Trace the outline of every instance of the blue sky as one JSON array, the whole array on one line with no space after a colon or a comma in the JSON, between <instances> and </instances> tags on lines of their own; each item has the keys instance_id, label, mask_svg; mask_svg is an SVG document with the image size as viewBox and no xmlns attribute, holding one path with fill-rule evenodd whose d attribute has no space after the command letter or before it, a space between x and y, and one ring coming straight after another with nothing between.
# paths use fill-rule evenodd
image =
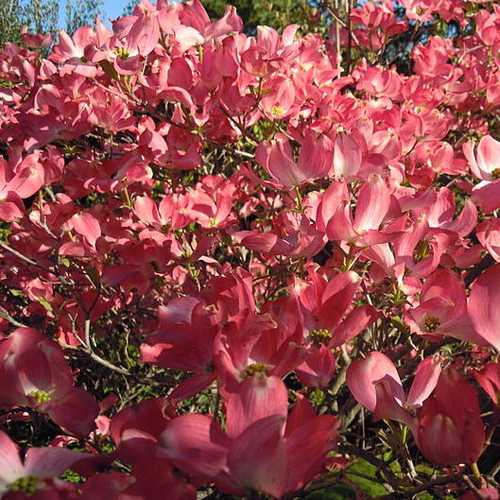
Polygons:
<instances>
[{"instance_id":1,"label":"blue sky","mask_svg":"<svg viewBox=\"0 0 500 500\"><path fill-rule=\"evenodd\" d=\"M102 21L109 25L109 20L113 20L123 15L126 7L129 3L129 0L103 0L102 7ZM60 4L60 15L59 20L61 28L64 28L65 24L65 6L67 2L71 2L71 0L61 0L59 6ZM151 4L155 4L157 0L150 0ZM174 3L179 0L170 0ZM137 0L137 4L138 2L141 0Z\"/></svg>"},{"instance_id":2,"label":"blue sky","mask_svg":"<svg viewBox=\"0 0 500 500\"><path fill-rule=\"evenodd\" d=\"M103 0L102 12L103 12L102 20L106 22L115 19L120 16L123 15L125 8L128 4L130 0ZM60 20L61 26L64 26L64 8L67 2L69 2L72 0L62 0L60 3ZM149 0L152 4L156 4L156 0ZM175 3L178 0L170 0ZM138 3L141 0L137 0Z\"/></svg>"},{"instance_id":3,"label":"blue sky","mask_svg":"<svg viewBox=\"0 0 500 500\"><path fill-rule=\"evenodd\" d=\"M103 9L104 13L104 17L108 19L114 19L122 14L128 2L127 0L104 0L104 5Z\"/></svg>"},{"instance_id":4,"label":"blue sky","mask_svg":"<svg viewBox=\"0 0 500 500\"><path fill-rule=\"evenodd\" d=\"M102 20L108 22L106 21L112 20L122 15L128 3L128 0L103 0L103 4L102 11L103 13ZM64 0L60 2L60 20L61 26L64 26L65 20L64 8L66 3L72 0Z\"/></svg>"}]
</instances>

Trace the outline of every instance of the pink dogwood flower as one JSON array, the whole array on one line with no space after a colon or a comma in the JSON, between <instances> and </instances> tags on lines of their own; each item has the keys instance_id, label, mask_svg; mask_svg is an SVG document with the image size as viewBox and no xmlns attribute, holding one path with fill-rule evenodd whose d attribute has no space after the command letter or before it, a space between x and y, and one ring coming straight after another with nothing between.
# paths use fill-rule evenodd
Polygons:
<instances>
[{"instance_id":1,"label":"pink dogwood flower","mask_svg":"<svg viewBox=\"0 0 500 500\"><path fill-rule=\"evenodd\" d=\"M178 467L187 473L205 481L214 481L224 491L231 494L241 495L251 490L262 492L276 498L280 498L287 493L296 491L309 482L325 465L326 454L335 447L338 422L334 416L316 416L308 402L300 398L288 418L281 415L271 415L253 422L248 426L238 426L246 429L231 438L225 434L214 420L207 416L198 414L184 415L171 420L160 437L160 454L168 458Z\"/></svg>"},{"instance_id":2,"label":"pink dogwood flower","mask_svg":"<svg viewBox=\"0 0 500 500\"><path fill-rule=\"evenodd\" d=\"M417 445L427 459L436 464L443 465L454 465L460 463L474 463L479 457L483 449L485 438L485 431L480 415L479 401L475 389L451 367L441 373L437 386L432 396L426 400L418 414L418 429L415 434Z\"/></svg>"},{"instance_id":3,"label":"pink dogwood flower","mask_svg":"<svg viewBox=\"0 0 500 500\"><path fill-rule=\"evenodd\" d=\"M356 400L369 410L373 412L376 419L385 418L393 419L408 424L413 430L416 425L414 413L430 395L437 385L441 370L440 362L433 358L425 358L417 367L412 385L407 395L406 395L397 370L392 361L381 352L372 352L365 358L354 361L347 370L347 384Z\"/></svg>"},{"instance_id":4,"label":"pink dogwood flower","mask_svg":"<svg viewBox=\"0 0 500 500\"><path fill-rule=\"evenodd\" d=\"M500 207L500 171L499 159L500 155L500 142L488 135L481 139L475 153L472 142L468 142L464 145L463 150L469 164L471 170L475 177L481 181L478 185L474 187L472 198L482 209L488 212L495 210Z\"/></svg>"},{"instance_id":5,"label":"pink dogwood flower","mask_svg":"<svg viewBox=\"0 0 500 500\"><path fill-rule=\"evenodd\" d=\"M300 151L297 161L294 157L292 146L289 139L282 134L277 134L271 142L261 143L258 147L256 153L256 161L269 173L276 183L285 187L290 188L312 181L327 174L332 164L332 149L326 137L316 137L312 131L308 131L301 143Z\"/></svg>"},{"instance_id":6,"label":"pink dogwood flower","mask_svg":"<svg viewBox=\"0 0 500 500\"><path fill-rule=\"evenodd\" d=\"M498 328L500 317L500 310L496 305L500 297L500 265L497 264L487 270L472 284L471 291L468 303L468 311L474 327L478 335L494 347L498 351L500 351L500 332Z\"/></svg>"},{"instance_id":7,"label":"pink dogwood flower","mask_svg":"<svg viewBox=\"0 0 500 500\"><path fill-rule=\"evenodd\" d=\"M66 470L83 460L87 460L91 455L73 451L68 449L56 447L30 448L25 455L24 460L20 459L18 447L4 432L0 430L0 497L10 492L30 495L50 489L47 480L55 479Z\"/></svg>"},{"instance_id":8,"label":"pink dogwood flower","mask_svg":"<svg viewBox=\"0 0 500 500\"><path fill-rule=\"evenodd\" d=\"M72 373L59 346L53 341L45 337L36 330L28 328L18 328L7 337L0 340L0 403L6 407L26 406L48 414L56 423L70 432L79 435L87 435L94 426L94 420L97 415L97 404L94 397L81 388L74 386Z\"/></svg>"}]
</instances>

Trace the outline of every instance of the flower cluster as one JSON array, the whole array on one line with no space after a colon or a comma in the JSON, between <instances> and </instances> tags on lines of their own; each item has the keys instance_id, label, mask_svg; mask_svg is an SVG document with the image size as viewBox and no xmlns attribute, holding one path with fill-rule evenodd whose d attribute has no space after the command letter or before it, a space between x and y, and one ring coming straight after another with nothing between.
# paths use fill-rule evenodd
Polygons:
<instances>
[{"instance_id":1,"label":"flower cluster","mask_svg":"<svg viewBox=\"0 0 500 500\"><path fill-rule=\"evenodd\" d=\"M356 472L362 463L378 468L372 480L407 499L425 491L497 499L489 446L499 419L500 367L500 141L500 8L492 2L456 0L402 0L403 15L388 2L367 1L348 10L343 24L335 14L329 34L298 34L298 26L287 26L281 34L266 26L247 36L234 7L213 22L198 0L182 3L141 1L130 16L78 29L72 37L62 32L46 55L47 36L24 34L24 45L8 44L0 54L0 406L0 490L6 499L162 499L196 499L200 495L266 495L271 498L290 498L340 486L359 493ZM410 71L403 71L386 58L400 36L416 33L406 48ZM29 448L22 461L16 443ZM428 476L429 464L440 473Z\"/></svg>"}]
</instances>

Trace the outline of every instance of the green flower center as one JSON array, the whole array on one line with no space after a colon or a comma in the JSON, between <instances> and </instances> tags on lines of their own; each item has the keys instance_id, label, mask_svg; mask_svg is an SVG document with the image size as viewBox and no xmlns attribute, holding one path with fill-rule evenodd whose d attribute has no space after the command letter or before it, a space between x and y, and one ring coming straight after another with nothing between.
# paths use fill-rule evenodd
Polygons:
<instances>
[{"instance_id":1,"label":"green flower center","mask_svg":"<svg viewBox=\"0 0 500 500\"><path fill-rule=\"evenodd\" d=\"M496 167L491 173L492 177L495 179L500 179L500 167Z\"/></svg>"},{"instance_id":2,"label":"green flower center","mask_svg":"<svg viewBox=\"0 0 500 500\"><path fill-rule=\"evenodd\" d=\"M278 105L274 105L273 107L272 105L271 112L272 116L277 117L278 117L284 114L284 108Z\"/></svg>"},{"instance_id":3,"label":"green flower center","mask_svg":"<svg viewBox=\"0 0 500 500\"><path fill-rule=\"evenodd\" d=\"M8 80L0 79L0 88L11 88L15 87L15 84L12 82Z\"/></svg>"},{"instance_id":4,"label":"green flower center","mask_svg":"<svg viewBox=\"0 0 500 500\"><path fill-rule=\"evenodd\" d=\"M318 346L323 345L327 345L332 337L331 331L325 328L315 329L309 333L309 338L312 343Z\"/></svg>"},{"instance_id":5,"label":"green flower center","mask_svg":"<svg viewBox=\"0 0 500 500\"><path fill-rule=\"evenodd\" d=\"M13 482L8 485L8 489L13 492L23 492L29 496L35 494L38 490L40 485L40 481L38 477L31 475L29 476L22 477Z\"/></svg>"},{"instance_id":6,"label":"green flower center","mask_svg":"<svg viewBox=\"0 0 500 500\"><path fill-rule=\"evenodd\" d=\"M416 262L420 262L421 261L430 255L430 252L431 248L429 243L427 240L423 240L419 242L415 248L413 255Z\"/></svg>"},{"instance_id":7,"label":"green flower center","mask_svg":"<svg viewBox=\"0 0 500 500\"><path fill-rule=\"evenodd\" d=\"M37 404L41 404L48 403L51 399L52 396L49 392L41 390L36 390L29 393L28 396L35 400Z\"/></svg>"},{"instance_id":8,"label":"green flower center","mask_svg":"<svg viewBox=\"0 0 500 500\"><path fill-rule=\"evenodd\" d=\"M117 47L114 51L117 56L118 57L122 59L127 59L129 56L130 55L128 50L124 47Z\"/></svg>"},{"instance_id":9,"label":"green flower center","mask_svg":"<svg viewBox=\"0 0 500 500\"><path fill-rule=\"evenodd\" d=\"M438 327L439 327L441 322L440 322L439 318L436 317L431 315L429 315L425 317L424 322L424 331L431 333L432 332L436 331Z\"/></svg>"},{"instance_id":10,"label":"green flower center","mask_svg":"<svg viewBox=\"0 0 500 500\"><path fill-rule=\"evenodd\" d=\"M246 378L257 375L267 375L267 367L266 365L262 363L256 362L257 363L253 363L244 369L243 374L243 378Z\"/></svg>"}]
</instances>

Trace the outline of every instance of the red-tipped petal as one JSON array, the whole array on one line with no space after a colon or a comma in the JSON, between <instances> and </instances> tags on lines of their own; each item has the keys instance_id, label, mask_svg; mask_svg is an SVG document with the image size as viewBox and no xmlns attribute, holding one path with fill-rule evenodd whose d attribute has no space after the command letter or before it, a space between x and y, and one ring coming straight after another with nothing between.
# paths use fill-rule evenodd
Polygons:
<instances>
[{"instance_id":1,"label":"red-tipped petal","mask_svg":"<svg viewBox=\"0 0 500 500\"><path fill-rule=\"evenodd\" d=\"M58 425L70 432L82 436L87 436L90 431L95 428L95 419L98 414L98 406L94 397L82 388L74 388L63 397L65 398L60 399L48 408L48 414Z\"/></svg>"},{"instance_id":2,"label":"red-tipped petal","mask_svg":"<svg viewBox=\"0 0 500 500\"><path fill-rule=\"evenodd\" d=\"M285 423L285 416L275 415L257 421L235 440L230 450L228 458L228 465L233 479L243 487L259 491L279 498L284 492L287 479L287 460L285 443L282 436Z\"/></svg>"},{"instance_id":3,"label":"red-tipped petal","mask_svg":"<svg viewBox=\"0 0 500 500\"><path fill-rule=\"evenodd\" d=\"M334 331L332 340L329 347L334 347L339 346L351 340L365 329L379 317L379 313L371 306L367 305L359 306L351 312Z\"/></svg>"},{"instance_id":4,"label":"red-tipped petal","mask_svg":"<svg viewBox=\"0 0 500 500\"><path fill-rule=\"evenodd\" d=\"M222 432L216 423L209 416L198 414L188 414L176 418L168 422L166 428L160 436L159 440L160 454L168 458L178 467L189 474L203 478L214 478L226 467L228 439Z\"/></svg>"},{"instance_id":5,"label":"red-tipped petal","mask_svg":"<svg viewBox=\"0 0 500 500\"><path fill-rule=\"evenodd\" d=\"M237 392L229 394L226 405L227 431L228 435L232 437L239 435L249 426L258 420L273 415L280 415L286 418L288 407L288 393L286 387L280 378L273 376L268 376L261 374L257 374L249 377L240 385Z\"/></svg>"},{"instance_id":6,"label":"red-tipped petal","mask_svg":"<svg viewBox=\"0 0 500 500\"><path fill-rule=\"evenodd\" d=\"M148 224L160 223L160 217L158 209L155 203L149 196L145 195L143 196L139 196L135 199L134 206L134 211L137 216L142 221Z\"/></svg>"},{"instance_id":7,"label":"red-tipped petal","mask_svg":"<svg viewBox=\"0 0 500 500\"><path fill-rule=\"evenodd\" d=\"M345 134L341 134L337 138L335 143L333 165L334 173L337 178L343 177L348 179L351 178L357 174L361 166L362 155L360 147L353 138Z\"/></svg>"},{"instance_id":8,"label":"red-tipped petal","mask_svg":"<svg viewBox=\"0 0 500 500\"><path fill-rule=\"evenodd\" d=\"M88 213L82 213L80 214L76 214L71 218L71 222L75 231L86 239L89 244L94 247L97 240L101 235L101 230L100 225L97 219L92 215Z\"/></svg>"},{"instance_id":9,"label":"red-tipped petal","mask_svg":"<svg viewBox=\"0 0 500 500\"><path fill-rule=\"evenodd\" d=\"M0 494L2 493L1 486L2 482L9 484L24 474L24 469L19 457L19 452L17 447L11 439L4 432L0 431Z\"/></svg>"},{"instance_id":10,"label":"red-tipped petal","mask_svg":"<svg viewBox=\"0 0 500 500\"><path fill-rule=\"evenodd\" d=\"M420 406L431 394L437 385L441 371L441 366L437 358L429 357L420 362L416 370L414 379L407 398L407 404L410 406Z\"/></svg>"},{"instance_id":11,"label":"red-tipped petal","mask_svg":"<svg viewBox=\"0 0 500 500\"><path fill-rule=\"evenodd\" d=\"M497 180L493 182L483 183L478 184L473 190L472 195L472 201L485 212L491 212L499 208L500 208L500 181Z\"/></svg>"},{"instance_id":12,"label":"red-tipped petal","mask_svg":"<svg viewBox=\"0 0 500 500\"><path fill-rule=\"evenodd\" d=\"M32 448L27 451L25 462L25 475L33 475L42 478L50 478L58 476L67 469L71 468L77 462L90 458L93 455L81 453L64 448L54 447L45 447L43 448Z\"/></svg>"},{"instance_id":13,"label":"red-tipped petal","mask_svg":"<svg viewBox=\"0 0 500 500\"><path fill-rule=\"evenodd\" d=\"M468 311L475 329L477 333L500 352L500 306L500 265L496 265L486 271L473 283L468 304Z\"/></svg>"},{"instance_id":14,"label":"red-tipped petal","mask_svg":"<svg viewBox=\"0 0 500 500\"><path fill-rule=\"evenodd\" d=\"M389 209L391 197L390 196L390 191L385 182L379 175L373 175L361 188L359 195L355 214L354 227L357 232L361 232L369 230L375 230L379 228Z\"/></svg>"},{"instance_id":15,"label":"red-tipped petal","mask_svg":"<svg viewBox=\"0 0 500 500\"><path fill-rule=\"evenodd\" d=\"M395 382L392 387L394 397L401 401L404 401L404 393L400 379L396 368L390 359L380 352L372 352L365 358L352 362L347 371L347 384L355 399L369 410L373 412L377 406L377 393L375 383L381 381L386 377L390 378Z\"/></svg>"}]
</instances>

